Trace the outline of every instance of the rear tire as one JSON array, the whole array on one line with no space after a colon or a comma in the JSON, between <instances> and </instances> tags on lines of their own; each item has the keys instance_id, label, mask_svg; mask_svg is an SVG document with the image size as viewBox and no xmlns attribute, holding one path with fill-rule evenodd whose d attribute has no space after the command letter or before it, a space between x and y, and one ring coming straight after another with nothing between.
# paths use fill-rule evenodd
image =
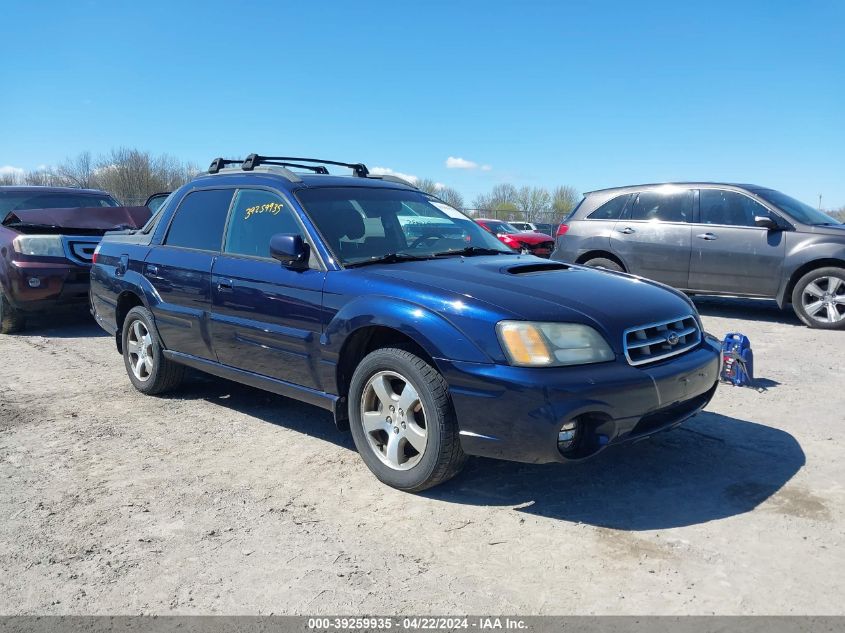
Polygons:
<instances>
[{"instance_id":1,"label":"rear tire","mask_svg":"<svg viewBox=\"0 0 845 633\"><path fill-rule=\"evenodd\" d=\"M824 267L809 272L800 279L793 290L792 299L793 309L801 321L811 328L835 330L845 329L845 269L837 267Z\"/></svg>"},{"instance_id":2,"label":"rear tire","mask_svg":"<svg viewBox=\"0 0 845 633\"><path fill-rule=\"evenodd\" d=\"M131 309L124 320L122 336L122 347L125 366L131 382L138 391L148 395L158 395L174 389L183 381L185 367L166 358L163 354L163 348L155 330L153 314L147 309L139 306Z\"/></svg>"},{"instance_id":3,"label":"rear tire","mask_svg":"<svg viewBox=\"0 0 845 633\"><path fill-rule=\"evenodd\" d=\"M0 290L0 334L10 334L23 331L25 328L25 318L16 310L12 307L2 290Z\"/></svg>"},{"instance_id":4,"label":"rear tire","mask_svg":"<svg viewBox=\"0 0 845 633\"><path fill-rule=\"evenodd\" d=\"M396 348L386 348L374 351L364 358L353 373L349 393L349 410L350 426L356 447L366 465L381 482L398 489L409 492L418 492L437 485L455 476L467 461L460 444L457 421L448 392L448 385L438 371L424 360L409 351Z\"/></svg>"},{"instance_id":5,"label":"rear tire","mask_svg":"<svg viewBox=\"0 0 845 633\"><path fill-rule=\"evenodd\" d=\"M584 264L586 266L605 269L618 272L624 272L623 267L615 261L607 258L598 257L587 260Z\"/></svg>"}]
</instances>

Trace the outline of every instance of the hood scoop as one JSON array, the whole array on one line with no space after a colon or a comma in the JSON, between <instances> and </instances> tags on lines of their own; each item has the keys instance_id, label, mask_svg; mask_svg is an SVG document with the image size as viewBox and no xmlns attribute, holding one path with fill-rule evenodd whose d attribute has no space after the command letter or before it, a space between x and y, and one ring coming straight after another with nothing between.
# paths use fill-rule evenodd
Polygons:
<instances>
[{"instance_id":1,"label":"hood scoop","mask_svg":"<svg viewBox=\"0 0 845 633\"><path fill-rule=\"evenodd\" d=\"M521 265L517 265L506 269L506 272L513 275L521 275L542 273L549 272L554 272L564 270L569 270L570 266L562 263L552 262L546 262L542 263L536 263Z\"/></svg>"}]
</instances>

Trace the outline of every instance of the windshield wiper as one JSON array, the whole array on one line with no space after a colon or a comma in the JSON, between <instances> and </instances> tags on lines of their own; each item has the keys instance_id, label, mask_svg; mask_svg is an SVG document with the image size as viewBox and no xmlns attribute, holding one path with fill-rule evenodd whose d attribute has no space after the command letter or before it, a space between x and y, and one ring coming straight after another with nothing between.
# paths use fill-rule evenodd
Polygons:
<instances>
[{"instance_id":1,"label":"windshield wiper","mask_svg":"<svg viewBox=\"0 0 845 633\"><path fill-rule=\"evenodd\" d=\"M417 261L431 259L431 256L421 256L398 252L392 252L381 256L362 261L346 264L346 268L358 267L375 264L386 264L403 262L408 261Z\"/></svg>"},{"instance_id":2,"label":"windshield wiper","mask_svg":"<svg viewBox=\"0 0 845 633\"><path fill-rule=\"evenodd\" d=\"M474 246L469 246L462 249L439 252L434 254L436 257L459 256L490 255L497 255L501 254L508 255L512 255L517 254L516 251L506 251L490 248Z\"/></svg>"}]
</instances>

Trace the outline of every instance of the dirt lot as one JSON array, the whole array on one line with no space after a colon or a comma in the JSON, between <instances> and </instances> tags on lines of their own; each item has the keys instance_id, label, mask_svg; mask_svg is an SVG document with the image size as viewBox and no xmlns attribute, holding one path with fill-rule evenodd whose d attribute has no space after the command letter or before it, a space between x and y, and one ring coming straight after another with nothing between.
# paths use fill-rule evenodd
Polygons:
<instances>
[{"instance_id":1,"label":"dirt lot","mask_svg":"<svg viewBox=\"0 0 845 633\"><path fill-rule=\"evenodd\" d=\"M766 391L723 387L708 410L679 429L574 466L531 466L475 459L458 479L419 497L380 485L361 464L349 436L336 431L328 414L316 408L217 379L194 374L178 397L148 398L132 390L112 341L85 319L60 327L41 325L20 336L0 339L0 613L357 613L730 614L845 614L845 435L844 334L809 330L770 304L703 299L698 302L708 330L718 335L738 330L751 336Z\"/></svg>"}]
</instances>

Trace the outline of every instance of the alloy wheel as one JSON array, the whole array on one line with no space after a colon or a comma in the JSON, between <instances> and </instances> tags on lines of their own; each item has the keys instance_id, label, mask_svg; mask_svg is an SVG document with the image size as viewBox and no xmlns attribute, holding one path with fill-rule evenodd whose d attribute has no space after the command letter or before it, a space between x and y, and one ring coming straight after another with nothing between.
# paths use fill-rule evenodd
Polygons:
<instances>
[{"instance_id":1,"label":"alloy wheel","mask_svg":"<svg viewBox=\"0 0 845 633\"><path fill-rule=\"evenodd\" d=\"M131 324L127 339L126 345L130 365L133 373L138 380L143 381L149 380L154 370L154 360L152 342L152 336L144 322L140 320L136 320Z\"/></svg>"},{"instance_id":2,"label":"alloy wheel","mask_svg":"<svg viewBox=\"0 0 845 633\"><path fill-rule=\"evenodd\" d=\"M418 392L408 379L394 371L380 371L371 377L363 391L361 405L361 418L364 432L369 447L384 464L395 470L407 470L414 467L422 459L427 443L427 428L425 411Z\"/></svg>"},{"instance_id":3,"label":"alloy wheel","mask_svg":"<svg viewBox=\"0 0 845 633\"><path fill-rule=\"evenodd\" d=\"M804 288L801 298L802 306L806 313L811 319L823 323L837 323L845 319L845 281L837 277L831 276L825 276L813 280Z\"/></svg>"}]
</instances>

